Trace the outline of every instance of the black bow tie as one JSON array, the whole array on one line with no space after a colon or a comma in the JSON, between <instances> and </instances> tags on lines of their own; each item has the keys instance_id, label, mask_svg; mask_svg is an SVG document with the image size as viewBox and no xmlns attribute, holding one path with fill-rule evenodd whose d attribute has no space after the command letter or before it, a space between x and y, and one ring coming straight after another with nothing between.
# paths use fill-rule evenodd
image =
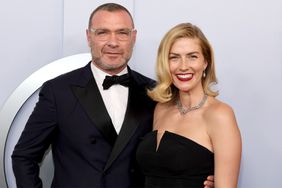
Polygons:
<instances>
[{"instance_id":1,"label":"black bow tie","mask_svg":"<svg viewBox=\"0 0 282 188\"><path fill-rule=\"evenodd\" d=\"M126 74L119 76L115 75L111 76L106 76L104 80L102 85L104 90L108 89L113 85L118 84L128 87L130 82L130 78L128 74Z\"/></svg>"}]
</instances>

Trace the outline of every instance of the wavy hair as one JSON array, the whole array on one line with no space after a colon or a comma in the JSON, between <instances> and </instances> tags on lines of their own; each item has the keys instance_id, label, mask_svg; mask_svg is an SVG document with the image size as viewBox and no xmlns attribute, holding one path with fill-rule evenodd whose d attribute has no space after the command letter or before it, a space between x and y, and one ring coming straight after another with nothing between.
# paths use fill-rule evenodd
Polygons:
<instances>
[{"instance_id":1,"label":"wavy hair","mask_svg":"<svg viewBox=\"0 0 282 188\"><path fill-rule=\"evenodd\" d=\"M187 38L198 39L202 53L204 57L208 64L204 72L206 76L202 78L202 84L204 92L208 95L214 97L218 95L218 91L214 91L210 88L212 84L217 84L217 79L215 73L214 55L213 50L209 42L201 30L196 26L190 23L182 23L177 25L168 31L162 39L158 49L156 69L157 79L157 83L156 87L151 90L148 90L148 95L155 101L163 103L168 102L175 99L179 92L177 88L173 85L172 78L169 67L169 54L172 46L177 39L183 38Z\"/></svg>"}]
</instances>

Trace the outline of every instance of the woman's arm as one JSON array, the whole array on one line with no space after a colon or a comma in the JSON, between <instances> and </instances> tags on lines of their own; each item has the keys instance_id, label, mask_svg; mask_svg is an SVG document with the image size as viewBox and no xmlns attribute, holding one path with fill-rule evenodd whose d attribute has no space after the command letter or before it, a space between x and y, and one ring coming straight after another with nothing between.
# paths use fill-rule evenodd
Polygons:
<instances>
[{"instance_id":1,"label":"woman's arm","mask_svg":"<svg viewBox=\"0 0 282 188\"><path fill-rule=\"evenodd\" d=\"M221 103L220 102L219 106L214 109L212 113L212 120L210 125L209 123L209 132L211 139L215 156L215 175L214 173L215 187L218 188L236 188L237 186L238 179L240 168L241 152L242 146L240 132L236 122L236 119L232 108L225 104Z\"/></svg>"}]
</instances>

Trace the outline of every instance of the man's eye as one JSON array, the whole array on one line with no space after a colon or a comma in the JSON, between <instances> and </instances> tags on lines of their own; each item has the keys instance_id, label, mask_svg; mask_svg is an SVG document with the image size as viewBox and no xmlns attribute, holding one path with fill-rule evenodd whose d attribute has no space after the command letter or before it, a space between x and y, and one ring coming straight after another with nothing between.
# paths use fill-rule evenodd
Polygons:
<instances>
[{"instance_id":1,"label":"man's eye","mask_svg":"<svg viewBox=\"0 0 282 188\"><path fill-rule=\"evenodd\" d=\"M125 31L121 30L123 31L118 31L117 34L120 35L124 35L128 36L129 35L129 31Z\"/></svg>"},{"instance_id":2,"label":"man's eye","mask_svg":"<svg viewBox=\"0 0 282 188\"><path fill-rule=\"evenodd\" d=\"M104 30L97 30L96 33L96 35L104 35L108 34L108 31Z\"/></svg>"}]
</instances>

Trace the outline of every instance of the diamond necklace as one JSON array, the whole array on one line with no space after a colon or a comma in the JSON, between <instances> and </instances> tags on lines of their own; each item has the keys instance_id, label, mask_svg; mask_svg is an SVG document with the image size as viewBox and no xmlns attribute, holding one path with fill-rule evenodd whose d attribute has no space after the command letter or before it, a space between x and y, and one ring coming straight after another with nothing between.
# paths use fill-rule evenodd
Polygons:
<instances>
[{"instance_id":1,"label":"diamond necklace","mask_svg":"<svg viewBox=\"0 0 282 188\"><path fill-rule=\"evenodd\" d=\"M176 106L179 111L181 115L184 115L189 112L200 108L203 106L206 101L208 96L205 94L201 101L195 106L188 108L183 106L179 98L176 101Z\"/></svg>"}]
</instances>

